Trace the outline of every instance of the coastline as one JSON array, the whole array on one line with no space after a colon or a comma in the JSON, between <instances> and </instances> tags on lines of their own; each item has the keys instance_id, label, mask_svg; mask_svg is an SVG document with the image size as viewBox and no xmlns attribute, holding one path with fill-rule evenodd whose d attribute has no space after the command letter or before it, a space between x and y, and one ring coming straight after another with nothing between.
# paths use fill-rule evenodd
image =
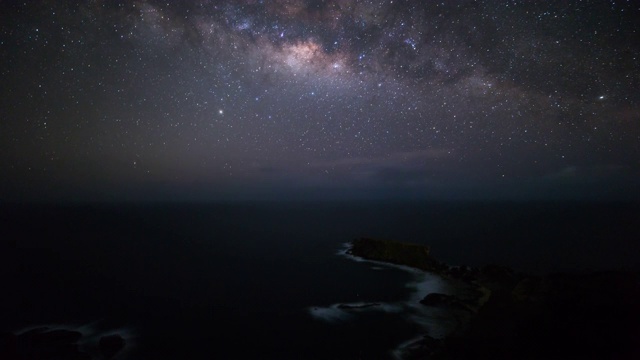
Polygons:
<instances>
[{"instance_id":1,"label":"coastline","mask_svg":"<svg viewBox=\"0 0 640 360\"><path fill-rule=\"evenodd\" d=\"M437 279L447 286L435 287L424 286L422 291L415 291L403 309L410 312L409 318L424 329L424 333L402 343L392 351L393 357L399 359L455 359L474 358L479 359L558 358L583 358L596 355L600 358L633 358L640 353L640 308L640 277L638 273L619 271L588 273L566 273L537 276L516 272L504 266L488 265L481 268L453 267L439 262L431 257L428 246L383 240L361 238L346 244L340 254L353 260L398 268L413 273L417 280L422 274L423 279ZM403 265L402 256L407 248L418 249L421 259L416 260L415 254ZM455 326L445 325L455 318ZM417 267L416 263L429 265ZM590 347L583 344L596 343ZM438 328L448 330L438 332Z\"/></svg>"},{"instance_id":2,"label":"coastline","mask_svg":"<svg viewBox=\"0 0 640 360\"><path fill-rule=\"evenodd\" d=\"M308 309L311 316L319 320L332 323L336 322L347 321L360 314L374 311L398 314L421 329L415 336L404 341L395 348L390 350L389 355L396 359L404 359L407 352L422 341L426 332L437 341L441 341L461 328L461 315L443 308L425 306L419 302L430 293L445 293L453 296L465 288L457 288L462 285L454 283L439 274L403 264L370 259L351 253L351 242L342 244L344 245L336 254L352 261L370 264L379 268L390 268L397 269L412 275L412 280L404 285L412 290L408 298L395 302L384 302L375 300L355 302L339 302L325 307L313 306Z\"/></svg>"}]
</instances>

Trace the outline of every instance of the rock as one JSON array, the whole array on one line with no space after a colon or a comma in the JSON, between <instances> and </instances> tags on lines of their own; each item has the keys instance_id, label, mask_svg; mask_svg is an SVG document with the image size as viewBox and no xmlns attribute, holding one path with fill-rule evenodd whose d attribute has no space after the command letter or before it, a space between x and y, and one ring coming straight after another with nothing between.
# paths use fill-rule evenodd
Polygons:
<instances>
[{"instance_id":1,"label":"rock","mask_svg":"<svg viewBox=\"0 0 640 360\"><path fill-rule=\"evenodd\" d=\"M406 345L402 350L401 348L400 358L408 360L417 359L427 359L435 357L443 350L443 341L438 339L433 338L428 335L424 335L422 338Z\"/></svg>"},{"instance_id":2,"label":"rock","mask_svg":"<svg viewBox=\"0 0 640 360\"><path fill-rule=\"evenodd\" d=\"M489 280L502 281L507 281L511 280L515 277L514 272L510 267L500 265L492 264L483 266L480 270L481 274Z\"/></svg>"},{"instance_id":3,"label":"rock","mask_svg":"<svg viewBox=\"0 0 640 360\"><path fill-rule=\"evenodd\" d=\"M99 347L100 351L105 357L105 358L109 359L113 357L124 348L125 344L125 339L117 334L113 334L115 335L110 335L101 337L99 341Z\"/></svg>"},{"instance_id":4,"label":"rock","mask_svg":"<svg viewBox=\"0 0 640 360\"><path fill-rule=\"evenodd\" d=\"M468 305L454 296L440 293L430 293L423 298L420 303L427 306L440 307L449 307L459 309L467 310L471 310Z\"/></svg>"},{"instance_id":5,"label":"rock","mask_svg":"<svg viewBox=\"0 0 640 360\"><path fill-rule=\"evenodd\" d=\"M440 306L445 305L451 302L451 296L449 295L438 293L431 293L427 295L419 302L422 304L428 306Z\"/></svg>"},{"instance_id":6,"label":"rock","mask_svg":"<svg viewBox=\"0 0 640 360\"><path fill-rule=\"evenodd\" d=\"M546 293L548 292L547 285L541 278L530 276L522 279L514 288L511 293L514 301L519 302L533 302L538 301L542 299L549 294Z\"/></svg>"},{"instance_id":7,"label":"rock","mask_svg":"<svg viewBox=\"0 0 640 360\"><path fill-rule=\"evenodd\" d=\"M626 271L613 271L593 273L561 273L539 276L517 273L507 266L489 265L476 269L464 266L449 267L432 259L427 246L372 239L353 240L349 253L367 259L404 265L436 273L452 284L452 295L437 293L428 294L420 302L426 306L441 307L458 321L458 329L442 340L436 340L427 336L404 345L397 353L403 359L529 359L570 358L639 359L638 337L640 330L640 274Z\"/></svg>"},{"instance_id":8,"label":"rock","mask_svg":"<svg viewBox=\"0 0 640 360\"><path fill-rule=\"evenodd\" d=\"M471 282L477 280L478 270L467 266L455 266L450 268L446 271L446 275L453 279L460 280L466 282Z\"/></svg>"},{"instance_id":9,"label":"rock","mask_svg":"<svg viewBox=\"0 0 640 360\"><path fill-rule=\"evenodd\" d=\"M45 327L41 327L27 331L19 335L10 334L2 335L0 343L0 355L2 358L51 360L55 359L78 360L85 360L90 358L88 354L80 351L77 342L83 336L80 332L61 329L51 330Z\"/></svg>"}]
</instances>

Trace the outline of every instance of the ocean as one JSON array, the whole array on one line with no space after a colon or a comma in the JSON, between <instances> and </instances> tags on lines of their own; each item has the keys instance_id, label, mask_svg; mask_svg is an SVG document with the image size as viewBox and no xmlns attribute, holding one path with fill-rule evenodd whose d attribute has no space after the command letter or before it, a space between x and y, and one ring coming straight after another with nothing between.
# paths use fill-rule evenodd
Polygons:
<instances>
[{"instance_id":1,"label":"ocean","mask_svg":"<svg viewBox=\"0 0 640 360\"><path fill-rule=\"evenodd\" d=\"M516 270L542 274L557 271L640 270L640 205L617 203L449 203L443 202L263 203L189 204L5 204L0 206L0 331L18 333L40 325L82 331L82 349L95 354L97 338L106 334L120 333L128 344L117 359L210 359L214 358L377 359L392 358L392 350L425 331L407 312L408 299L414 299L425 279L402 269L358 261L339 254L345 243L357 237L373 237L428 244L434 257L452 265L479 266L492 263L510 266ZM337 311L337 304L369 304L384 304L371 310Z\"/></svg>"}]
</instances>

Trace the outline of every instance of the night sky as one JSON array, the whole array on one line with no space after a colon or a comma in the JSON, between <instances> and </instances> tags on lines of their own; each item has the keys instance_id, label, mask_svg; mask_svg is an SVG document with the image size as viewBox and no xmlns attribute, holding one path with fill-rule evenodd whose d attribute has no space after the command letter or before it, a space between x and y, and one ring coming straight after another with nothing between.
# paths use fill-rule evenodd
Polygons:
<instances>
[{"instance_id":1,"label":"night sky","mask_svg":"<svg viewBox=\"0 0 640 360\"><path fill-rule=\"evenodd\" d=\"M118 1L96 0L92 1L0 1L0 201L250 200L333 199L508 199L594 199L603 200L640 199L640 1L382 1L370 0Z\"/></svg>"}]
</instances>

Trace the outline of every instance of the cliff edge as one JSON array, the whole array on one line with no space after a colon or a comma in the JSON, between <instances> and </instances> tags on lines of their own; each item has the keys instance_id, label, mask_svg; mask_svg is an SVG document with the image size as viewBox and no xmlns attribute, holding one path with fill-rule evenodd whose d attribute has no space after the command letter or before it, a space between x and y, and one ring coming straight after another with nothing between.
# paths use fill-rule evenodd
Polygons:
<instances>
[{"instance_id":1,"label":"cliff edge","mask_svg":"<svg viewBox=\"0 0 640 360\"><path fill-rule=\"evenodd\" d=\"M480 268L452 267L431 258L429 246L386 240L362 238L352 241L348 254L372 260L407 266L437 274L458 285L463 291L450 295L435 293L428 294L420 303L426 306L468 315L469 323L443 339L435 339L426 334L419 340L405 347L398 355L404 359L554 359L581 359L588 358L611 359L640 359L640 274L622 271L571 274L559 273L540 276L518 273L507 267L491 264Z\"/></svg>"}]
</instances>

